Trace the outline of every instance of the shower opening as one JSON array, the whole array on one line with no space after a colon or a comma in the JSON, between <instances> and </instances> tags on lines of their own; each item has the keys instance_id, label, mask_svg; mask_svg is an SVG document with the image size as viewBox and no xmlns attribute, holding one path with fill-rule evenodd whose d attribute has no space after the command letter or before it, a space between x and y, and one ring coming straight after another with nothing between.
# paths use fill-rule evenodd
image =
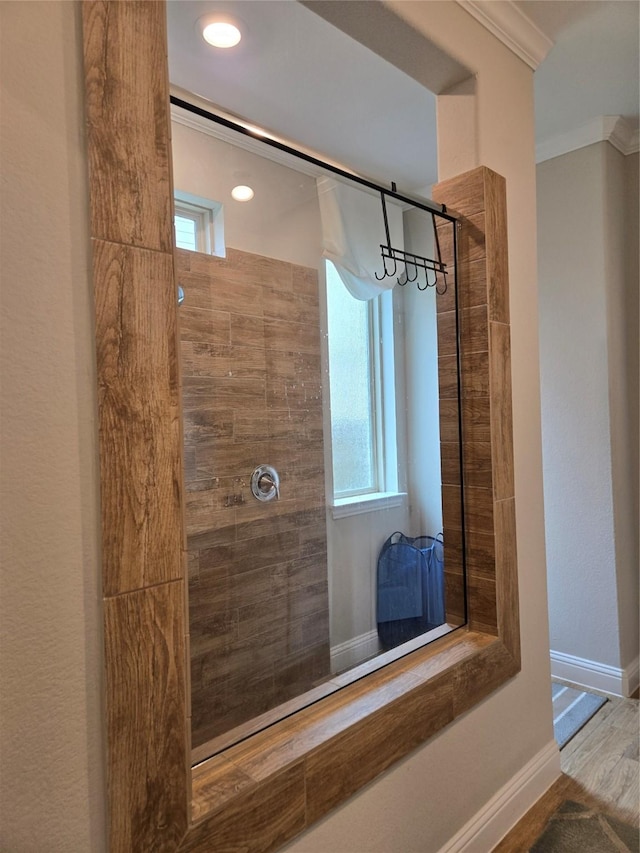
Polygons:
<instances>
[{"instance_id":1,"label":"shower opening","mask_svg":"<svg viewBox=\"0 0 640 853\"><path fill-rule=\"evenodd\" d=\"M466 623L465 564L459 328L455 268L455 219L437 206L357 178L283 145L270 145L206 109L172 98L173 171L177 197L205 200L219 215L215 254L198 244L176 250L177 281L183 298L179 310L188 559L193 763L203 759ZM251 188L239 201L237 187Z\"/></svg>"}]
</instances>

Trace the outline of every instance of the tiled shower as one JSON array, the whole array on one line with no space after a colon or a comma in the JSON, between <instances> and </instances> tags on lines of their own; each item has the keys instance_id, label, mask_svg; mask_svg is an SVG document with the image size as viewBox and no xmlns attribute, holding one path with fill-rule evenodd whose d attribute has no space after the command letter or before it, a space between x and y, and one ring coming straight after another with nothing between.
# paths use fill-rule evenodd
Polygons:
<instances>
[{"instance_id":1,"label":"tiled shower","mask_svg":"<svg viewBox=\"0 0 640 853\"><path fill-rule=\"evenodd\" d=\"M225 259L178 249L176 256L178 282L185 294L179 313L183 392L184 443L191 647L192 744L196 748L318 684L330 674L330 659L318 283L317 270L229 248ZM279 498L263 503L255 499L249 486L253 470L263 463L275 467L280 477Z\"/></svg>"}]
</instances>

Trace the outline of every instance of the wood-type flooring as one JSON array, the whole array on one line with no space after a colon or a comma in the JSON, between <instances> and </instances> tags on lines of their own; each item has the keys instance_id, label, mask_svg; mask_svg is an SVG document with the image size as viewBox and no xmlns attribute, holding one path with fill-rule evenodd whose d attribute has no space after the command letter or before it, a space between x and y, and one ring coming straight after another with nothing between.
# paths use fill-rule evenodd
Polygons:
<instances>
[{"instance_id":1,"label":"wood-type flooring","mask_svg":"<svg viewBox=\"0 0 640 853\"><path fill-rule=\"evenodd\" d=\"M493 853L526 853L543 830L550 816L564 800L571 800L605 811L626 822L638 827L640 819L639 703L637 698L629 699L609 697L610 701L606 703L576 736L561 751L562 775L533 807L494 849Z\"/></svg>"}]
</instances>

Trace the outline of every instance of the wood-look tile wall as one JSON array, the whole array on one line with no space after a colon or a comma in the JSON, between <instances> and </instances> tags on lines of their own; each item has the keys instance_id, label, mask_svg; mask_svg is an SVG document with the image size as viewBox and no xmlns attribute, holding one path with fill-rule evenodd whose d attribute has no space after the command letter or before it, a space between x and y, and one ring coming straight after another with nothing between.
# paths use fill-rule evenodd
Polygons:
<instances>
[{"instance_id":1,"label":"wood-look tile wall","mask_svg":"<svg viewBox=\"0 0 640 853\"><path fill-rule=\"evenodd\" d=\"M106 720L109 742L107 769L110 851L176 849L187 830L190 781L185 772L187 761L185 604L182 515L182 469L172 221L171 166L166 59L166 16L163 4L82 2L88 163L96 329L105 649Z\"/></svg>"},{"instance_id":2,"label":"wood-look tile wall","mask_svg":"<svg viewBox=\"0 0 640 853\"><path fill-rule=\"evenodd\" d=\"M459 262L458 277L458 299L462 372L461 398L463 433L464 521L467 574L466 586L471 629L498 633L498 597L503 594L517 602L517 590L500 590L496 583L496 557L507 536L509 553L515 546L515 522L511 406L509 315L507 263L506 192L504 178L482 167L434 187L434 199L443 201L460 216L457 233ZM448 617L460 617L465 583L462 568L462 524L459 468L458 407L454 355L447 350L455 327L455 291L452 287L437 301L438 319L442 480L446 554L445 573ZM438 221L438 233L444 262L453 266L453 228L446 222Z\"/></svg>"},{"instance_id":3,"label":"wood-look tile wall","mask_svg":"<svg viewBox=\"0 0 640 853\"><path fill-rule=\"evenodd\" d=\"M177 278L186 295L179 314L182 365L187 539L189 559L189 595L191 662L192 746L197 746L310 689L330 672L318 286L317 271L229 248L226 259L179 250L176 254ZM260 464L274 465L280 476L280 499L261 504L250 492L250 473Z\"/></svg>"}]
</instances>

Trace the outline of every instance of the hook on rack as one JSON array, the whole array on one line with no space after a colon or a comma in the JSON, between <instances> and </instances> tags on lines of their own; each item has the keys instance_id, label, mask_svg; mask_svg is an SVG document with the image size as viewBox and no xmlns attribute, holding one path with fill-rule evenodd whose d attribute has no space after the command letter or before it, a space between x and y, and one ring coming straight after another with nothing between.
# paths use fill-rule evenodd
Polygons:
<instances>
[{"instance_id":1,"label":"hook on rack","mask_svg":"<svg viewBox=\"0 0 640 853\"><path fill-rule=\"evenodd\" d=\"M402 280L402 276L398 277L397 281L397 285L404 286L408 283L412 283L417 281L418 277L418 268L416 264L413 264L414 269L415 273L411 278L409 275L409 268L412 264L408 263L405 265L404 276L404 280Z\"/></svg>"},{"instance_id":2,"label":"hook on rack","mask_svg":"<svg viewBox=\"0 0 640 853\"><path fill-rule=\"evenodd\" d=\"M397 260L393 256L389 255L382 255L383 263L383 267L384 271L382 275L378 275L376 271L375 276L377 280L381 281L388 277L392 277L397 275ZM388 272L387 267L387 260L392 261L393 263L393 270Z\"/></svg>"}]
</instances>

